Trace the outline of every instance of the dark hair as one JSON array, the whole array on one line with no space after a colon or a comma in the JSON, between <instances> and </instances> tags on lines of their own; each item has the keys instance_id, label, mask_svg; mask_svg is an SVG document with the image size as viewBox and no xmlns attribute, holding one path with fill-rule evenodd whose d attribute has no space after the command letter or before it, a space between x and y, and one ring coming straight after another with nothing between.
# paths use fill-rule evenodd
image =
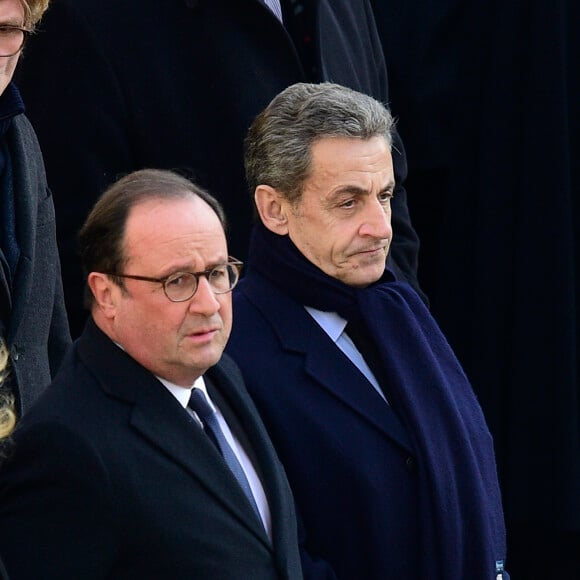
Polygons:
<instances>
[{"instance_id":1,"label":"dark hair","mask_svg":"<svg viewBox=\"0 0 580 580\"><path fill-rule=\"evenodd\" d=\"M212 195L186 178L170 170L144 169L126 175L111 185L101 196L91 211L79 233L80 254L85 277L91 272L122 272L127 260L123 250L123 245L126 223L131 209L142 202L152 199L182 199L192 197L199 197L211 207L218 217L225 231L226 227L226 219L222 206ZM85 292L85 306L90 309L94 299L87 286ZM115 283L123 287L123 278L111 276Z\"/></svg>"},{"instance_id":2,"label":"dark hair","mask_svg":"<svg viewBox=\"0 0 580 580\"><path fill-rule=\"evenodd\" d=\"M316 141L326 137L345 137L366 140L376 136L383 136L391 147L394 121L388 109L382 104L373 98L337 84L327 83L314 84L298 83L289 87L276 96L252 123L245 141L245 167L247 181L252 195L258 185L265 184L277 189L291 201L298 201L302 193L302 187L310 172L312 147Z\"/></svg>"}]
</instances>

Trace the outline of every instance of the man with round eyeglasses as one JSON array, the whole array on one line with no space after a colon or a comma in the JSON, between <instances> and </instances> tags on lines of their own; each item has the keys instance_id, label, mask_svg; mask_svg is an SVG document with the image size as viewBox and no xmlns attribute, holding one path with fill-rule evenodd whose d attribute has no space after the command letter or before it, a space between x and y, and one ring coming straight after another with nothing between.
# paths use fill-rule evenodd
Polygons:
<instances>
[{"instance_id":1,"label":"man with round eyeglasses","mask_svg":"<svg viewBox=\"0 0 580 580\"><path fill-rule=\"evenodd\" d=\"M199 281L200 277L205 277L214 293L219 294L230 292L237 283L243 263L235 258L229 258L227 263L216 266L200 272L176 272L162 278L157 278L144 276L114 273L109 273L113 276L129 279L159 283L163 285L164 292L168 299L174 302L182 302L190 299L195 293L199 285Z\"/></svg>"},{"instance_id":2,"label":"man with round eyeglasses","mask_svg":"<svg viewBox=\"0 0 580 580\"><path fill-rule=\"evenodd\" d=\"M223 209L212 196L183 177L167 170L142 170L123 177L105 192L89 215L79 235L81 255L87 278L86 303L92 313L82 335L74 344L50 389L23 419L15 435L15 452L0 473L0 541L11 580L79 578L87 579L248 578L255 580L300 580L302 576L293 499L284 472L235 364L223 352L232 326L232 291L238 280L242 263L228 256Z\"/></svg>"}]
</instances>

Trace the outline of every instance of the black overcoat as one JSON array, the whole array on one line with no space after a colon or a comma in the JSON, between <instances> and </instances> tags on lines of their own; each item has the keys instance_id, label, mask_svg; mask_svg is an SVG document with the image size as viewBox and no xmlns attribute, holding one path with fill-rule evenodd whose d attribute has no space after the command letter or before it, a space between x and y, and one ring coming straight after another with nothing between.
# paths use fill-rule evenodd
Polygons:
<instances>
[{"instance_id":1,"label":"black overcoat","mask_svg":"<svg viewBox=\"0 0 580 580\"><path fill-rule=\"evenodd\" d=\"M293 501L284 472L241 379L240 372L227 355L207 373L236 418L247 439L270 506L273 532L271 542L244 494L214 445L182 406L156 378L112 342L90 321L83 335L70 350L55 381L21 421L14 435L12 454L0 472L0 544L5 565L12 580L51 579L175 579L204 578L218 580L298 580L302 578Z\"/></svg>"},{"instance_id":2,"label":"black overcoat","mask_svg":"<svg viewBox=\"0 0 580 580\"><path fill-rule=\"evenodd\" d=\"M8 380L15 395L18 414L24 413L49 383L56 373L70 342L70 337L64 301L59 258L55 233L55 213L52 196L47 184L43 161L36 135L25 115L20 114L13 119L6 135L6 142L11 155L17 241L20 251L17 267L12 280L7 276L5 268L0 267L0 299L1 319L5 322L4 337L10 352L11 375ZM4 254L0 248L0 261L5 264Z\"/></svg>"}]
</instances>

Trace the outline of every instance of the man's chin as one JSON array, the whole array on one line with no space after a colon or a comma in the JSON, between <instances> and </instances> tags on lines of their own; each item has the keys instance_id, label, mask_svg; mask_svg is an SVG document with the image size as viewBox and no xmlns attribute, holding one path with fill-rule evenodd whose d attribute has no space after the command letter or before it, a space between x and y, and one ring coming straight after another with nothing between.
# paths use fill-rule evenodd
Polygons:
<instances>
[{"instance_id":1,"label":"man's chin","mask_svg":"<svg viewBox=\"0 0 580 580\"><path fill-rule=\"evenodd\" d=\"M355 271L348 277L342 280L347 285L358 288L364 288L380 280L384 272L385 266L377 267L373 268L369 267L361 267Z\"/></svg>"}]
</instances>

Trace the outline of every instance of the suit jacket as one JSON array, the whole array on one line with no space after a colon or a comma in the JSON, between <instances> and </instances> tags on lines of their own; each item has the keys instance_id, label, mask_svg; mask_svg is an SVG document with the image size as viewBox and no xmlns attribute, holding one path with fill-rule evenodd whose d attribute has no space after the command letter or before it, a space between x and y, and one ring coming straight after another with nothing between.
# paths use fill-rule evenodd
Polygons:
<instances>
[{"instance_id":1,"label":"suit jacket","mask_svg":"<svg viewBox=\"0 0 580 580\"><path fill-rule=\"evenodd\" d=\"M20 250L20 256L12 285L6 275L4 268L0 267L0 307L2 311L0 319L6 322L5 339L11 354L12 371L11 384L15 386L20 414L24 412L50 382L58 369L70 340L67 318L64 303L59 257L55 235L55 215L52 197L47 185L42 157L36 136L27 118L22 114L14 118L6 136L12 162L12 168L17 240ZM0 260L4 261L4 255L0 248Z\"/></svg>"},{"instance_id":2,"label":"suit jacket","mask_svg":"<svg viewBox=\"0 0 580 580\"><path fill-rule=\"evenodd\" d=\"M61 252L67 306L73 337L82 330L82 280L75 236L98 195L121 174L149 166L183 170L220 199L230 220L229 245L233 254L243 259L246 255L254 208L244 177L242 142L253 119L277 93L297 81L330 80L371 95L383 102L389 102L384 59L368 0L307 0L315 16L315 58L319 74L313 80L304 70L291 36L260 0L66 0L53 0L37 34L31 39L20 67L19 82L42 146L59 219L57 235ZM415 284L418 241L410 224L402 182L407 174L404 150L396 135L394 158L396 179L399 186L393 204L394 245L391 251L404 276ZM54 83L54 67L58 68L63 82Z\"/></svg>"},{"instance_id":3,"label":"suit jacket","mask_svg":"<svg viewBox=\"0 0 580 580\"><path fill-rule=\"evenodd\" d=\"M227 350L240 366L248 389L262 416L285 468L295 497L297 509L304 521L309 552L328 561L340 580L384 580L388 578L419 579L421 562L418 511L417 475L412 448L405 431L394 414L360 372L336 346L300 304L296 303L259 275L248 273L234 292L234 326Z\"/></svg>"},{"instance_id":4,"label":"suit jacket","mask_svg":"<svg viewBox=\"0 0 580 580\"><path fill-rule=\"evenodd\" d=\"M226 355L207 374L238 419L254 453L271 510L273 529L272 542L218 451L190 416L158 380L113 343L91 321L83 334L70 350L53 385L22 420L14 436L14 454L0 472L0 543L3 560L12 580L51 579L156 579L162 578L253 579L301 579L294 508L287 481L266 432L243 385L239 370Z\"/></svg>"}]
</instances>

